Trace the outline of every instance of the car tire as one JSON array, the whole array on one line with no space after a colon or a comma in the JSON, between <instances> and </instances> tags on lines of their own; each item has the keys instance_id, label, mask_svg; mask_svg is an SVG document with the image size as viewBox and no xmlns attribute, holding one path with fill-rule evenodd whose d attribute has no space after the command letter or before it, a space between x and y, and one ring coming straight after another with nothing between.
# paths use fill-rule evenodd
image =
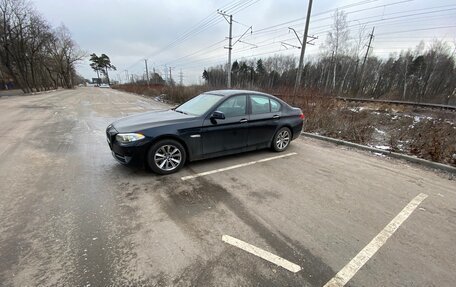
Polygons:
<instances>
[{"instance_id":1,"label":"car tire","mask_svg":"<svg viewBox=\"0 0 456 287\"><path fill-rule=\"evenodd\" d=\"M166 140L161 140L154 144L152 146L148 151L147 160L148 165L153 172L162 175L170 174L176 172L182 168L185 163L186 159L186 152L184 147L177 141L170 139L164 139Z\"/></svg>"},{"instance_id":2,"label":"car tire","mask_svg":"<svg viewBox=\"0 0 456 287\"><path fill-rule=\"evenodd\" d=\"M290 129L286 127L283 127L278 130L274 136L272 144L272 149L277 152L281 152L286 150L290 144L292 139L292 135Z\"/></svg>"}]
</instances>

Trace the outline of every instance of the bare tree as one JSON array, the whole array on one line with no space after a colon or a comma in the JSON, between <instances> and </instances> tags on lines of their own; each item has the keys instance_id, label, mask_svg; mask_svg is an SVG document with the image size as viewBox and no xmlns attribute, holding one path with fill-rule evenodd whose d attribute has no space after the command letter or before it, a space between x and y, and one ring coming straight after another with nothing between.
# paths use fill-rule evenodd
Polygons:
<instances>
[{"instance_id":1,"label":"bare tree","mask_svg":"<svg viewBox=\"0 0 456 287\"><path fill-rule=\"evenodd\" d=\"M83 59L87 55L78 46L72 39L69 31L63 24L56 28L54 32L54 41L51 42L50 48L50 52L54 61L55 66L57 70L63 87L69 88L73 88L73 76L75 73L75 64Z\"/></svg>"},{"instance_id":2,"label":"bare tree","mask_svg":"<svg viewBox=\"0 0 456 287\"><path fill-rule=\"evenodd\" d=\"M80 50L71 38L69 31L63 26L53 30L44 18L34 10L33 6L27 0L0 0L0 68L4 70L2 73L7 73L24 92L30 92L44 90L60 85L68 88L73 86L72 79L75 72L75 63L82 59L85 54Z\"/></svg>"},{"instance_id":3,"label":"bare tree","mask_svg":"<svg viewBox=\"0 0 456 287\"><path fill-rule=\"evenodd\" d=\"M344 54L348 48L347 44L349 36L349 32L347 24L346 15L343 11L336 10L333 17L332 31L328 32L327 36L326 41L328 48L332 53L333 57L333 68L332 89L335 90L336 86L336 77L337 67L339 60L339 54Z\"/></svg>"}]
</instances>

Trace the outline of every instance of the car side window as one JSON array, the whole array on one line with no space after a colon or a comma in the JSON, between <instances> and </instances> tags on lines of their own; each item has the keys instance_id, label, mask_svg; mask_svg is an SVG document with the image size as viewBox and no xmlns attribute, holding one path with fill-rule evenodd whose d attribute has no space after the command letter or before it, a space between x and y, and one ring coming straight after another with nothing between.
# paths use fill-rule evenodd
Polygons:
<instances>
[{"instance_id":1,"label":"car side window","mask_svg":"<svg viewBox=\"0 0 456 287\"><path fill-rule=\"evenodd\" d=\"M241 95L239 96L235 96L228 99L220 105L216 110L224 113L226 118L239 116L246 115L246 97L245 95Z\"/></svg>"},{"instance_id":2,"label":"car side window","mask_svg":"<svg viewBox=\"0 0 456 287\"><path fill-rule=\"evenodd\" d=\"M281 104L277 101L273 99L270 99L271 111L272 112L276 112L280 111L281 107Z\"/></svg>"},{"instance_id":3,"label":"car side window","mask_svg":"<svg viewBox=\"0 0 456 287\"><path fill-rule=\"evenodd\" d=\"M269 97L256 95L252 95L251 97L250 95L251 103L252 114L258 114L269 113L271 109L270 110L270 106Z\"/></svg>"}]
</instances>

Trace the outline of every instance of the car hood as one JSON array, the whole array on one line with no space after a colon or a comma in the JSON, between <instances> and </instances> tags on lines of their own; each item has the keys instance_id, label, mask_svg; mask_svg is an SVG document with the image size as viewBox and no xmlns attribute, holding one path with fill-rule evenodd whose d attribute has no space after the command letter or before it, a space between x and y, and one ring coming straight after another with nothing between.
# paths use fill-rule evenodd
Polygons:
<instances>
[{"instance_id":1,"label":"car hood","mask_svg":"<svg viewBox=\"0 0 456 287\"><path fill-rule=\"evenodd\" d=\"M160 111L154 111L142 113L122 118L116 121L112 124L115 129L120 133L125 132L135 132L158 126L161 126L176 123L195 118L194 116L184 114L176 112L173 110L164 110Z\"/></svg>"}]
</instances>

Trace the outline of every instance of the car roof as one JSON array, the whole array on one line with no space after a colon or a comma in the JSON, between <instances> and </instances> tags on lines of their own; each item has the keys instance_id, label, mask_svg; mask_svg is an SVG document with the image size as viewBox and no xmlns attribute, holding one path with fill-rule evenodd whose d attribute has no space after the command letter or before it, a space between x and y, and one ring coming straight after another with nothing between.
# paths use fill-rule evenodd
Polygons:
<instances>
[{"instance_id":1,"label":"car roof","mask_svg":"<svg viewBox=\"0 0 456 287\"><path fill-rule=\"evenodd\" d=\"M268 96L272 96L272 95L256 91L248 90L229 89L224 89L226 90L218 90L208 91L205 93L219 95L226 97L234 95L242 94L261 95Z\"/></svg>"}]
</instances>

